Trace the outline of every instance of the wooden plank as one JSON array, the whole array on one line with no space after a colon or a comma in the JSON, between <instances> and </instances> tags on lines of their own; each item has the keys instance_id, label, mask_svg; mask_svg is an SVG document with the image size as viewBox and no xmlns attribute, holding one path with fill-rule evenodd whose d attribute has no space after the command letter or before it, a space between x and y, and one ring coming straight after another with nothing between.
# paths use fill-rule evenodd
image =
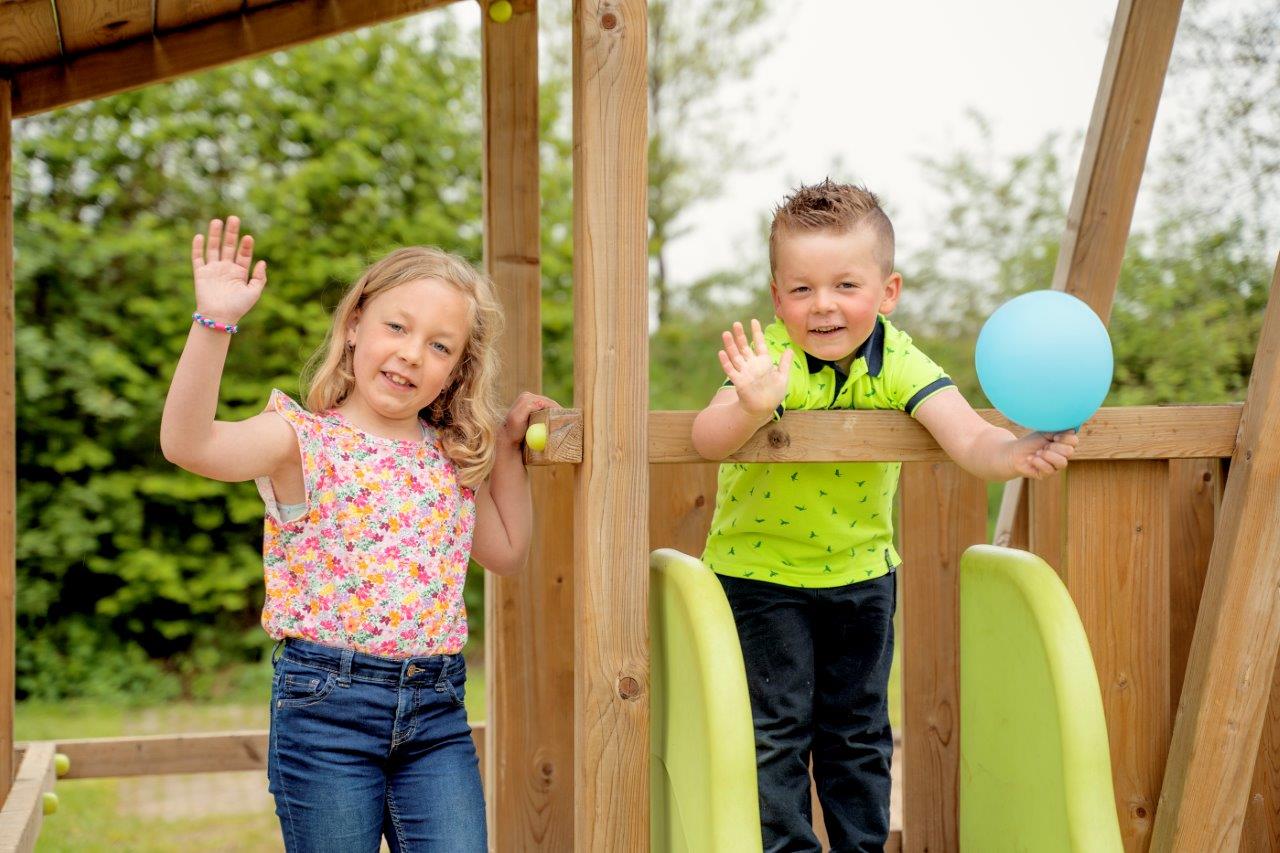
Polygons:
<instances>
[{"instance_id":1,"label":"wooden plank","mask_svg":"<svg viewBox=\"0 0 1280 853\"><path fill-rule=\"evenodd\" d=\"M650 465L649 516L649 549L672 548L700 559L704 549L715 505L717 486L718 463L704 463L678 466Z\"/></svg>"},{"instance_id":2,"label":"wooden plank","mask_svg":"<svg viewBox=\"0 0 1280 853\"><path fill-rule=\"evenodd\" d=\"M56 742L57 750L70 757L70 769L64 778L105 778L193 773L226 772L265 769L268 752L268 736L266 731L255 730L199 734L60 740Z\"/></svg>"},{"instance_id":3,"label":"wooden plank","mask_svg":"<svg viewBox=\"0 0 1280 853\"><path fill-rule=\"evenodd\" d=\"M214 18L230 15L238 15L242 7L242 0L155 0L155 30L161 33L174 29L204 22Z\"/></svg>"},{"instance_id":4,"label":"wooden plank","mask_svg":"<svg viewBox=\"0 0 1280 853\"><path fill-rule=\"evenodd\" d=\"M103 46L137 38L150 33L152 29L152 0L65 0L57 4L58 18L64 51L69 56L84 53Z\"/></svg>"},{"instance_id":5,"label":"wooden plank","mask_svg":"<svg viewBox=\"0 0 1280 853\"><path fill-rule=\"evenodd\" d=\"M1041 481L1028 481L1025 489L1028 518L1028 549L1040 557L1062 575L1066 554L1066 521L1067 505L1066 486L1073 468L1069 467L1065 473L1060 473ZM1072 467L1079 461L1087 461L1087 457L1082 460L1073 457Z\"/></svg>"},{"instance_id":6,"label":"wooden plank","mask_svg":"<svg viewBox=\"0 0 1280 853\"><path fill-rule=\"evenodd\" d=\"M15 328L13 228L11 83L0 78L0 802L4 801L14 774L13 753L14 700L16 692L15 653L16 614L15 605L16 577L16 377L14 339Z\"/></svg>"},{"instance_id":7,"label":"wooden plank","mask_svg":"<svg viewBox=\"0 0 1280 853\"><path fill-rule=\"evenodd\" d=\"M1092 650L1107 722L1113 779L1122 839L1127 851L1147 850L1171 731L1169 648L1169 486L1167 462L1157 461L1073 463L1067 478L1067 529L1064 580L1078 610Z\"/></svg>"},{"instance_id":8,"label":"wooden plank","mask_svg":"<svg viewBox=\"0 0 1280 853\"><path fill-rule=\"evenodd\" d=\"M1115 16L1058 257L1052 288L1075 295L1090 305L1103 321L1108 324L1157 110L1181 10L1182 0L1120 0ZM1007 537L1019 507L1026 501L1024 481L1018 480L1006 486L1008 508L997 521L995 539Z\"/></svg>"},{"instance_id":9,"label":"wooden plank","mask_svg":"<svg viewBox=\"0 0 1280 853\"><path fill-rule=\"evenodd\" d=\"M204 24L142 38L75 57L21 69L15 73L14 115L21 117L171 79L291 47L328 36L446 5L453 0L364 0L359 3L340 3L335 0L292 0L255 9L238 16L215 19Z\"/></svg>"},{"instance_id":10,"label":"wooden plank","mask_svg":"<svg viewBox=\"0 0 1280 853\"><path fill-rule=\"evenodd\" d=\"M13 0L0 4L0 71L7 75L10 67L43 62L58 57L61 51L59 42L57 25L52 3L48 0Z\"/></svg>"},{"instance_id":11,"label":"wooden plank","mask_svg":"<svg viewBox=\"0 0 1280 853\"><path fill-rule=\"evenodd\" d=\"M56 780L53 745L48 742L34 745L24 751L15 777L0 810L0 850L27 853L34 850L43 820L43 793L52 791Z\"/></svg>"},{"instance_id":12,"label":"wooden plank","mask_svg":"<svg viewBox=\"0 0 1280 853\"><path fill-rule=\"evenodd\" d=\"M583 417L584 452L575 495L575 775L575 850L646 850L649 846L647 459L648 360L647 161L647 5L644 0L573 0L574 303L574 388Z\"/></svg>"},{"instance_id":13,"label":"wooden plank","mask_svg":"<svg viewBox=\"0 0 1280 853\"><path fill-rule=\"evenodd\" d=\"M1238 846L1280 645L1280 602L1276 595L1280 574L1280 453L1273 439L1280 422L1280 262L1278 258L1241 422L1240 439L1230 467L1176 721L1153 842L1160 851L1232 850Z\"/></svg>"},{"instance_id":14,"label":"wooden plank","mask_svg":"<svg viewBox=\"0 0 1280 853\"><path fill-rule=\"evenodd\" d=\"M1226 477L1222 460L1210 459L1178 459L1169 462L1171 543L1170 550L1170 685L1171 715L1176 715L1201 596L1210 558L1216 521L1219 513Z\"/></svg>"},{"instance_id":15,"label":"wooden plank","mask_svg":"<svg viewBox=\"0 0 1280 853\"><path fill-rule=\"evenodd\" d=\"M564 701L573 691L573 535L573 472L565 469L535 469L530 473L536 525L527 569L511 577L486 576L486 648L489 721L494 748L488 751L486 772L490 844L494 850L571 850L573 823L573 717L564 713ZM538 25L536 3L522 0L507 23L498 24L481 14L484 169L483 174L484 257L486 270L496 284L507 321L500 345L504 369L501 396L509 402L522 390L540 390L542 381L539 157L538 152Z\"/></svg>"},{"instance_id":16,"label":"wooden plank","mask_svg":"<svg viewBox=\"0 0 1280 853\"><path fill-rule=\"evenodd\" d=\"M808 411L788 413L778 422L764 428L729 458L736 461L945 461L949 459L920 423L901 412L860 410L856 411ZM1105 459L1211 458L1229 456L1234 446L1241 407L1237 405L1110 407L1102 409L1083 429L1073 461ZM692 447L691 428L696 411L655 411L649 413L649 462L671 464L706 461ZM993 410L978 411L989 422L1009 429L1009 422Z\"/></svg>"},{"instance_id":17,"label":"wooden plank","mask_svg":"<svg viewBox=\"0 0 1280 853\"><path fill-rule=\"evenodd\" d=\"M903 851L946 851L958 848L959 700L959 606L958 571L960 556L967 547L986 541L986 484L950 462L908 463L902 467L900 516L903 567L899 575L903 636L901 647L903 674Z\"/></svg>"}]
</instances>

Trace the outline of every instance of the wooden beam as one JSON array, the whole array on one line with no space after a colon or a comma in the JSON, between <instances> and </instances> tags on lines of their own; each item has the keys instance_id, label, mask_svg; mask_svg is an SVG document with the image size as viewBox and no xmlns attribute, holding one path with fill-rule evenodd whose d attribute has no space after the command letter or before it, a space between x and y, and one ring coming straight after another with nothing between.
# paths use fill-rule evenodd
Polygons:
<instances>
[{"instance_id":1,"label":"wooden beam","mask_svg":"<svg viewBox=\"0 0 1280 853\"><path fill-rule=\"evenodd\" d=\"M494 745L488 752L486 773L490 847L496 850L571 850L573 819L573 717L564 713L564 701L573 691L572 519L573 471L539 468L529 472L535 511L534 537L527 570L507 578L485 574L486 646L489 735ZM538 71L538 20L535 0L515 0L512 18L503 24L492 21L481 2L484 127L483 211L485 268L497 286L507 322L500 344L504 370L500 396L508 403L522 390L539 391L542 384Z\"/></svg>"},{"instance_id":2,"label":"wooden beam","mask_svg":"<svg viewBox=\"0 0 1280 853\"><path fill-rule=\"evenodd\" d=\"M14 775L13 752L14 703L16 691L15 655L16 616L15 603L16 579L16 375L14 337L15 326L12 167L11 82L0 77L0 803L4 800Z\"/></svg>"},{"instance_id":3,"label":"wooden beam","mask_svg":"<svg viewBox=\"0 0 1280 853\"><path fill-rule=\"evenodd\" d=\"M1108 324L1159 102L1177 28L1182 0L1120 0L1114 21L1057 262L1052 287L1076 296L1091 306L1104 323ZM1024 480L1008 483L995 530L995 539L1008 538L1018 513L1024 511Z\"/></svg>"},{"instance_id":4,"label":"wooden beam","mask_svg":"<svg viewBox=\"0 0 1280 853\"><path fill-rule=\"evenodd\" d=\"M1065 555L1061 575L1077 609L1091 648L1107 723L1111 766L1120 833L1127 852L1146 853L1171 731L1169 648L1169 552L1170 548L1168 462L1154 461L1074 463L1067 471Z\"/></svg>"},{"instance_id":5,"label":"wooden beam","mask_svg":"<svg viewBox=\"0 0 1280 853\"><path fill-rule=\"evenodd\" d=\"M923 426L900 411L795 411L760 431L728 460L745 462L894 461L937 462L949 459ZM1084 427L1074 461L1112 459L1224 458L1232 455L1242 407L1230 404L1206 406L1131 407L1104 408ZM652 411L648 413L649 463L676 464L707 462L692 448L691 427L696 411ZM551 410L546 416L552 427L545 452L526 452L527 464L580 463L582 413L578 410ZM979 410L979 414L994 425L1016 429L994 410Z\"/></svg>"},{"instance_id":6,"label":"wooden beam","mask_svg":"<svg viewBox=\"0 0 1280 853\"><path fill-rule=\"evenodd\" d=\"M1134 209L1181 10L1183 0L1120 0L1114 22L1056 267L1052 288L1080 297L1107 323L1111 312Z\"/></svg>"},{"instance_id":7,"label":"wooden beam","mask_svg":"<svg viewBox=\"0 0 1280 853\"><path fill-rule=\"evenodd\" d=\"M56 780L53 745L48 743L32 744L23 752L18 770L0 810L0 850L27 853L34 850L43 820L43 794L52 791Z\"/></svg>"},{"instance_id":8,"label":"wooden beam","mask_svg":"<svg viewBox=\"0 0 1280 853\"><path fill-rule=\"evenodd\" d=\"M903 569L898 578L901 599L903 696L903 850L915 852L957 850L959 843L958 810L959 755L959 599L958 576L960 556L967 547L986 541L986 485L951 462L909 463L902 467L900 515Z\"/></svg>"},{"instance_id":9,"label":"wooden beam","mask_svg":"<svg viewBox=\"0 0 1280 853\"><path fill-rule=\"evenodd\" d=\"M584 459L577 471L574 523L575 613L575 805L574 848L581 851L649 849L648 576L647 531L648 287L647 234L647 5L645 0L573 0L574 304L574 388L583 416Z\"/></svg>"},{"instance_id":10,"label":"wooden beam","mask_svg":"<svg viewBox=\"0 0 1280 853\"><path fill-rule=\"evenodd\" d=\"M1280 643L1280 507L1280 449L1273 440L1280 424L1280 265L1278 259L1241 421L1240 438L1232 460L1190 654L1158 810L1153 845L1160 851L1235 850L1239 841Z\"/></svg>"},{"instance_id":11,"label":"wooden beam","mask_svg":"<svg viewBox=\"0 0 1280 853\"><path fill-rule=\"evenodd\" d=\"M364 0L358 4L332 0L292 0L245 11L240 15L214 19L198 26L146 37L78 56L21 69L14 73L14 115L21 117L133 89L303 44L318 39L445 5L452 0Z\"/></svg>"},{"instance_id":12,"label":"wooden beam","mask_svg":"<svg viewBox=\"0 0 1280 853\"><path fill-rule=\"evenodd\" d=\"M948 459L925 428L905 413L886 411L817 411L787 413L781 420L762 429L730 458L739 461L941 461ZM1240 406L1121 407L1101 409L1084 427L1074 459L1119 459L1219 457L1231 454L1239 421ZM669 463L703 461L692 448L691 429L696 412L653 412L650 416L650 461ZM1023 432L992 409L979 411L987 421L1019 433Z\"/></svg>"}]
</instances>

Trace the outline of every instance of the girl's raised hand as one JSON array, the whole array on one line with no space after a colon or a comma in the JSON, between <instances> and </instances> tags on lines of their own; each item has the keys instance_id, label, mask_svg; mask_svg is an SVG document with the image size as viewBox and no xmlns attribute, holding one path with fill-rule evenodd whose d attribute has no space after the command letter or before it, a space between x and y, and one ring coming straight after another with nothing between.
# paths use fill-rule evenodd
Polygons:
<instances>
[{"instance_id":1,"label":"girl's raised hand","mask_svg":"<svg viewBox=\"0 0 1280 853\"><path fill-rule=\"evenodd\" d=\"M736 391L739 403L746 412L754 416L760 416L774 411L784 398L794 354L790 347L785 351L777 365L772 362L759 321L754 318L751 322L752 342L748 343L742 324L735 321L732 332L722 332L723 348L718 354L721 365Z\"/></svg>"},{"instance_id":2,"label":"girl's raised hand","mask_svg":"<svg viewBox=\"0 0 1280 853\"><path fill-rule=\"evenodd\" d=\"M204 235L196 234L192 246L192 258L195 284L197 312L213 320L229 324L236 324L256 304L266 282L266 262L260 260L250 273L252 261L253 239L249 234L239 239L239 218L230 215L226 222L225 231L221 220L215 219L210 222L207 243Z\"/></svg>"},{"instance_id":3,"label":"girl's raised hand","mask_svg":"<svg viewBox=\"0 0 1280 853\"><path fill-rule=\"evenodd\" d=\"M559 408L559 404L550 398L526 391L520 394L512 404L502 427L502 441L518 446L523 442L529 425L530 416L536 411L551 408Z\"/></svg>"}]
</instances>

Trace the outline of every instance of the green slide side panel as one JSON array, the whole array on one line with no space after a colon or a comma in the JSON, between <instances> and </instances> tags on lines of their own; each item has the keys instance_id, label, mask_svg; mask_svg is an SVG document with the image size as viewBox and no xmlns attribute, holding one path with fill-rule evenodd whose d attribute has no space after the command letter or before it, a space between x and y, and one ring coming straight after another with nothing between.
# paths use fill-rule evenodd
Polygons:
<instances>
[{"instance_id":1,"label":"green slide side panel","mask_svg":"<svg viewBox=\"0 0 1280 853\"><path fill-rule=\"evenodd\" d=\"M651 816L651 849L663 853L737 853L761 849L753 727L743 661L732 613L718 580L698 559L665 548L651 554L650 622L651 662L650 759Z\"/></svg>"},{"instance_id":2,"label":"green slide side panel","mask_svg":"<svg viewBox=\"0 0 1280 853\"><path fill-rule=\"evenodd\" d=\"M1102 702L1090 648L1076 609L1060 578L1042 559L1023 551L982 545L969 548L962 557L960 575L960 740L959 827L962 850L989 853L1008 851L1119 853L1123 850L1117 817Z\"/></svg>"}]
</instances>

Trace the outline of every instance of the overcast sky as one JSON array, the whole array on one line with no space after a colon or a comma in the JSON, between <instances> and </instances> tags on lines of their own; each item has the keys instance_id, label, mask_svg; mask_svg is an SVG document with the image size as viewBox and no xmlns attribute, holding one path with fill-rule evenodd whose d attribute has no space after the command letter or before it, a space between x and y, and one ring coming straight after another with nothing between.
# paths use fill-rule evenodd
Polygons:
<instances>
[{"instance_id":1,"label":"overcast sky","mask_svg":"<svg viewBox=\"0 0 1280 853\"><path fill-rule=\"evenodd\" d=\"M822 178L835 162L845 167L836 177L862 181L888 203L905 253L925 243L930 215L943 201L925 182L920 157L941 156L977 139L966 113L974 109L990 120L997 153L1027 153L1050 132L1083 133L1089 122L1116 5L1115 0L984 0L957 4L954 0L915 0L899 3L858 0L789 0L775 51L760 66L755 80L758 108L742 124L771 154L767 163L733 173L723 197L692 210L688 221L697 227L671 248L670 267L674 281L685 282L734 262L744 240L755 240L756 221L798 181Z\"/></svg>"}]
</instances>

